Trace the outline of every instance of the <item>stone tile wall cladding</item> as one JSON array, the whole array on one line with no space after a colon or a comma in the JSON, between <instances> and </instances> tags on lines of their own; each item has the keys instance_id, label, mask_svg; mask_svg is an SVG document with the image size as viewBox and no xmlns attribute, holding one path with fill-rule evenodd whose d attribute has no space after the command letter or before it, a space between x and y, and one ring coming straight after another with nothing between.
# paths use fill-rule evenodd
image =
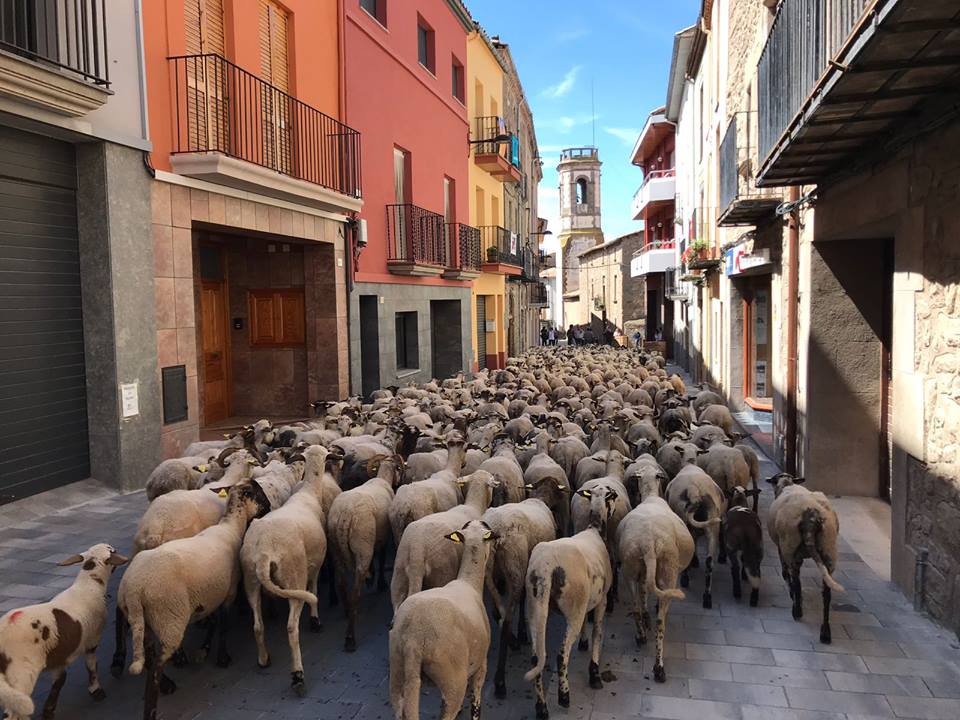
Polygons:
<instances>
[{"instance_id":1,"label":"stone tile wall cladding","mask_svg":"<svg viewBox=\"0 0 960 720\"><path fill-rule=\"evenodd\" d=\"M201 229L229 233L231 228L238 232L257 233L281 243L284 239L303 244L303 273L307 306L307 366L314 369L307 372L307 400L346 397L348 385L347 312L344 267L343 224L334 219L253 200L155 180L151 188L152 232L154 249L157 328L158 368L179 365L186 366L189 415L187 420L163 426L161 436L164 457L174 457L199 436L201 402L197 357L198 340L197 333L198 281L195 277L195 231ZM311 314L308 309L322 303L326 310L323 315Z\"/></svg>"}]
</instances>

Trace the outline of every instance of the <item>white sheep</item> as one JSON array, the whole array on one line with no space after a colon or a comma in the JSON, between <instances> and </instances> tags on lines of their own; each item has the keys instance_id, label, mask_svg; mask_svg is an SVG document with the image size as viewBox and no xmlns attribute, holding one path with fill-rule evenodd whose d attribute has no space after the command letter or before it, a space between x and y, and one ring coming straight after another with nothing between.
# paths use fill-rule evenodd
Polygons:
<instances>
[{"instance_id":1,"label":"white sheep","mask_svg":"<svg viewBox=\"0 0 960 720\"><path fill-rule=\"evenodd\" d=\"M472 520L478 520L490 506L493 492L499 483L489 472L479 471L463 478L467 485L467 491L464 503L447 510L418 519L406 528L397 549L390 589L394 613L404 599L426 587L438 587L447 583L455 577L460 563L460 549L455 545L439 542L450 527L459 527Z\"/></svg>"},{"instance_id":2,"label":"white sheep","mask_svg":"<svg viewBox=\"0 0 960 720\"><path fill-rule=\"evenodd\" d=\"M494 680L496 697L506 697L505 670L507 651L515 609L520 605L520 618L517 639L518 643L526 641L525 611L523 600L525 596L525 581L530 554L539 543L554 540L556 536L556 526L553 514L545 502L535 496L518 503L510 503L488 509L481 518L499 537L493 548L492 562L488 564L486 586L493 600L500 626L497 667ZM535 488L531 494L539 492Z\"/></svg>"},{"instance_id":3,"label":"white sheep","mask_svg":"<svg viewBox=\"0 0 960 720\"><path fill-rule=\"evenodd\" d=\"M783 578L787 582L793 604L792 613L795 620L801 619L803 613L800 568L805 557L812 559L820 571L822 578L822 621L820 635L821 643L831 643L829 616L832 590L844 593L844 588L832 578L832 572L836 569L838 557L837 542L839 530L839 519L826 496L820 491L811 492L799 484L805 480L781 473L767 480L775 486L776 498L771 505L768 517L768 533L778 548Z\"/></svg>"},{"instance_id":4,"label":"white sheep","mask_svg":"<svg viewBox=\"0 0 960 720\"><path fill-rule=\"evenodd\" d=\"M116 602L131 627L133 659L129 668L130 674L141 674L145 664L145 636L148 629L156 641L150 645L149 669L144 698L144 717L155 717L159 691L172 692L177 687L163 673L163 666L180 646L188 624L217 613L220 633L217 663L224 668L231 662L225 648L226 610L235 596L240 577L238 557L243 536L250 521L269 512L269 500L255 483L243 483L229 488L227 508L219 523L192 537L172 541L138 554L131 562L120 584ZM208 649L204 645L201 658Z\"/></svg>"},{"instance_id":5,"label":"white sheep","mask_svg":"<svg viewBox=\"0 0 960 720\"><path fill-rule=\"evenodd\" d=\"M315 633L321 629L317 605L317 582L327 551L323 506L325 489L324 472L328 451L321 446L310 446L302 450L307 481L283 506L252 522L245 535L240 553L245 593L252 611L254 634L258 650L259 667L268 667L271 661L265 644L261 602L261 587L277 597L287 598L289 605L287 633L291 656L292 688L302 697L305 693L305 687L299 635L299 624L304 602L310 606L310 627Z\"/></svg>"},{"instance_id":6,"label":"white sheep","mask_svg":"<svg viewBox=\"0 0 960 720\"><path fill-rule=\"evenodd\" d=\"M573 644L582 630L588 612L593 611L594 621L589 670L591 688L602 688L599 666L604 623L606 598L612 583L612 570L606 544L606 524L617 499L614 490L604 494L591 494L592 523L590 527L572 537L541 543L534 548L529 562L526 580L527 602L527 619L533 644L533 668L525 674L526 681L534 681L537 694L536 711L538 719L549 715L545 699L542 674L546 660L546 629L550 606L556 607L564 616L567 627L557 660L559 681L558 702L562 707L570 707L570 693L568 675L568 661Z\"/></svg>"},{"instance_id":7,"label":"white sheep","mask_svg":"<svg viewBox=\"0 0 960 720\"><path fill-rule=\"evenodd\" d=\"M702 601L702 606L707 609L712 608L712 575L714 558L718 557L720 541L720 529L727 506L726 498L722 490L702 469L692 464L686 464L668 485L666 491L666 500L670 507L686 524L694 536L702 532L707 534L708 542L707 556L705 562L705 583ZM681 586L686 587L688 583L688 573L684 568L681 578ZM692 561L696 561L695 550Z\"/></svg>"},{"instance_id":8,"label":"white sheep","mask_svg":"<svg viewBox=\"0 0 960 720\"><path fill-rule=\"evenodd\" d=\"M491 456L483 461L478 468L492 474L500 480L501 485L498 495L507 503L516 503L521 501L525 498L524 479L524 474L516 457L516 448L512 439L506 435L499 435L494 440Z\"/></svg>"},{"instance_id":9,"label":"white sheep","mask_svg":"<svg viewBox=\"0 0 960 720\"><path fill-rule=\"evenodd\" d=\"M80 654L84 654L88 677L88 692L94 700L103 700L106 696L98 680L96 652L107 617L106 590L113 570L128 561L108 544L97 544L82 554L73 555L58 564L64 566L82 563L81 569L72 585L47 602L12 610L0 617L0 706L6 709L6 720L25 720L33 714L34 706L31 695L38 676L44 669L53 673L54 681L43 708L43 718L53 718L60 693L66 679L66 669Z\"/></svg>"},{"instance_id":10,"label":"white sheep","mask_svg":"<svg viewBox=\"0 0 960 720\"><path fill-rule=\"evenodd\" d=\"M665 682L666 677L663 660L664 638L668 610L672 599L684 599L684 593L676 588L679 573L688 566L694 554L695 542L685 524L660 496L660 479L655 474L643 477L638 490L641 501L620 523L617 534L617 548L621 574L631 591L632 609L630 613L635 623L635 641L638 646L646 643L650 620L647 608L647 592L653 592L657 599L656 653L653 678L658 682Z\"/></svg>"},{"instance_id":11,"label":"white sheep","mask_svg":"<svg viewBox=\"0 0 960 720\"><path fill-rule=\"evenodd\" d=\"M395 543L399 546L400 540L406 527L414 521L431 514L448 510L463 501L458 481L465 457L465 448L462 440L455 440L450 443L446 466L436 471L425 480L415 481L398 488L389 510L389 517ZM411 459L418 456L414 454Z\"/></svg>"},{"instance_id":12,"label":"white sheep","mask_svg":"<svg viewBox=\"0 0 960 720\"><path fill-rule=\"evenodd\" d=\"M346 611L348 623L345 639L345 651L352 652L356 650L356 623L359 610L359 598L362 583L370 571L375 554L379 556L380 567L378 589L386 589L384 573L385 549L391 534L388 512L394 496L394 489L399 483L402 476L402 460L398 457L374 456L365 472L376 474L360 486L343 492L336 498L331 506L327 523L328 541L333 559L338 590Z\"/></svg>"},{"instance_id":13,"label":"white sheep","mask_svg":"<svg viewBox=\"0 0 960 720\"><path fill-rule=\"evenodd\" d=\"M389 635L390 697L396 720L418 720L421 676L425 676L438 687L443 701L441 720L453 720L459 713L469 685L471 692L471 719L479 720L481 715L481 693L487 670L487 656L490 640L490 626L483 600L483 582L491 545L497 538L496 533L480 521L471 521L463 527L443 536L463 549L456 579L441 587L424 591L408 597L398 609Z\"/></svg>"}]
</instances>

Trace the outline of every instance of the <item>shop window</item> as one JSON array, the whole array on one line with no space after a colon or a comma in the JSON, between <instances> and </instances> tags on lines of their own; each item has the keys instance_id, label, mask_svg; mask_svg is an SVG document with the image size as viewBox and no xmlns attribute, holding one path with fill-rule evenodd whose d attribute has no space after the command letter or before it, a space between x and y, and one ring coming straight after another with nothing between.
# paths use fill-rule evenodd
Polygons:
<instances>
[{"instance_id":1,"label":"shop window","mask_svg":"<svg viewBox=\"0 0 960 720\"><path fill-rule=\"evenodd\" d=\"M416 310L411 312L399 312L395 314L396 350L396 366L398 371L415 369L419 368L418 325L418 319Z\"/></svg>"}]
</instances>

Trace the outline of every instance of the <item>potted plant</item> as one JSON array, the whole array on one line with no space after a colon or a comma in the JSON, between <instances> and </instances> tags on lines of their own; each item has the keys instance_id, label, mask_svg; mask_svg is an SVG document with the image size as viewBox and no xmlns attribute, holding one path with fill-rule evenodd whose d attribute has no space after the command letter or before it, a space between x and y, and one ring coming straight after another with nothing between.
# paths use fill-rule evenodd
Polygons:
<instances>
[{"instance_id":1,"label":"potted plant","mask_svg":"<svg viewBox=\"0 0 960 720\"><path fill-rule=\"evenodd\" d=\"M487 248L486 253L487 263L497 263L499 259L498 247L492 245Z\"/></svg>"}]
</instances>

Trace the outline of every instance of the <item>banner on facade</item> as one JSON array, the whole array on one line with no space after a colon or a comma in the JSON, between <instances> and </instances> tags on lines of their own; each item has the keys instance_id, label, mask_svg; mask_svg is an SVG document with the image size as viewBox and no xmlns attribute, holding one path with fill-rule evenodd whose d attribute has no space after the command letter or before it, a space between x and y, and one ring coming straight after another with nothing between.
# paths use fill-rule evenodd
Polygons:
<instances>
[{"instance_id":1,"label":"banner on facade","mask_svg":"<svg viewBox=\"0 0 960 720\"><path fill-rule=\"evenodd\" d=\"M745 244L739 244L726 251L725 256L725 272L726 276L734 276L746 273L748 271L762 269L767 265L771 264L769 250L765 249L751 253L747 253Z\"/></svg>"},{"instance_id":2,"label":"banner on facade","mask_svg":"<svg viewBox=\"0 0 960 720\"><path fill-rule=\"evenodd\" d=\"M518 235L515 233L511 233L510 238L510 254L514 255L518 255Z\"/></svg>"}]
</instances>

